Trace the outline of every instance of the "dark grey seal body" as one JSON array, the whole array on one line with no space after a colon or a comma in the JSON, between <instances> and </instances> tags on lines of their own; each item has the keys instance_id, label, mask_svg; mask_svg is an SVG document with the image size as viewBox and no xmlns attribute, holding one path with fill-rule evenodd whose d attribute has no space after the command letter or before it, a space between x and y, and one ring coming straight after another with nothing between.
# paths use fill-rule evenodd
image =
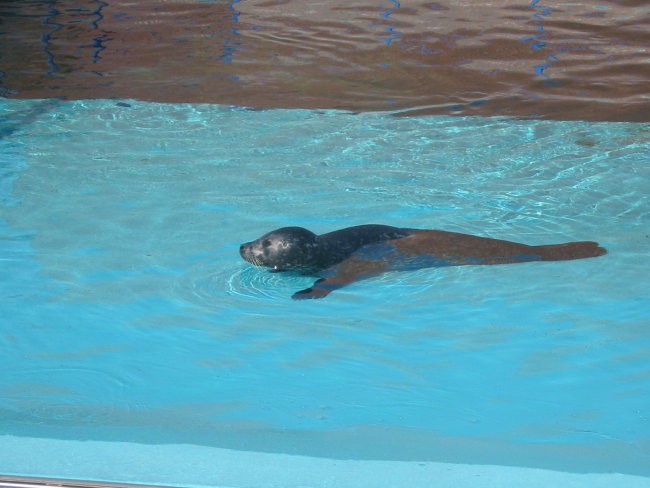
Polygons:
<instances>
[{"instance_id":1,"label":"dark grey seal body","mask_svg":"<svg viewBox=\"0 0 650 488\"><path fill-rule=\"evenodd\" d=\"M536 261L553 261L579 259L604 255L607 251L596 243L589 241L537 246L453 232L390 227L385 225L370 224L346 228L320 235L300 227L285 227L269 232L258 239L241 245L240 252L243 259L257 266L269 268L271 272L293 271L321 277L311 287L293 294L293 299L320 298L345 285L389 271L400 271L443 266L501 264Z\"/></svg>"}]
</instances>

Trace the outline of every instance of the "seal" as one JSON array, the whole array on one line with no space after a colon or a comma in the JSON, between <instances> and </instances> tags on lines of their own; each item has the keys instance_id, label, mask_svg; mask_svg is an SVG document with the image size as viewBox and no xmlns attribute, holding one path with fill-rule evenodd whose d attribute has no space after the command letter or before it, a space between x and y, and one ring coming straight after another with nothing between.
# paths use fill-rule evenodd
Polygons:
<instances>
[{"instance_id":1,"label":"seal","mask_svg":"<svg viewBox=\"0 0 650 488\"><path fill-rule=\"evenodd\" d=\"M608 252L596 242L586 241L544 245L532 245L454 232L394 227L385 225L367 224L342 229L319 235L301 227L285 227L269 232L258 239L241 245L240 254L243 259L256 266L268 268L272 272L292 271L320 277L311 287L294 293L293 299L323 298L335 290L354 282L376 276L389 271L403 271L434 267L466 265L485 265L545 261L556 261L589 258L603 255Z\"/></svg>"}]
</instances>

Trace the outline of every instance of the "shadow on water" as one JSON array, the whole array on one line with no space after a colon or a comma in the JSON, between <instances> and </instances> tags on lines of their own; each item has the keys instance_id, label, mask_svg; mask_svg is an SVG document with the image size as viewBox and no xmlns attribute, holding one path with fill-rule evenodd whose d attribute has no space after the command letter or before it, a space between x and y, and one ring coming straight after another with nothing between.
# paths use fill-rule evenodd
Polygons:
<instances>
[{"instance_id":1,"label":"shadow on water","mask_svg":"<svg viewBox=\"0 0 650 488\"><path fill-rule=\"evenodd\" d=\"M30 2L8 1L0 3L0 93L5 97L90 99L97 98L128 98L162 102L219 103L261 108L325 108L358 111L396 111L403 115L437 114L500 115L540 118L621 121L648 121L647 97L649 24L646 7L640 2L602 2L598 5L573 3L559 5L537 0L525 3L502 0L480 5L470 1L364 3L357 0L343 5L297 0L166 1L84 0L71 5L60 0Z\"/></svg>"},{"instance_id":2,"label":"shadow on water","mask_svg":"<svg viewBox=\"0 0 650 488\"><path fill-rule=\"evenodd\" d=\"M16 132L33 123L41 116L54 110L62 104L64 100L55 98L36 102L23 110L11 110L11 117L4 117L0 119L0 140L10 136Z\"/></svg>"}]
</instances>

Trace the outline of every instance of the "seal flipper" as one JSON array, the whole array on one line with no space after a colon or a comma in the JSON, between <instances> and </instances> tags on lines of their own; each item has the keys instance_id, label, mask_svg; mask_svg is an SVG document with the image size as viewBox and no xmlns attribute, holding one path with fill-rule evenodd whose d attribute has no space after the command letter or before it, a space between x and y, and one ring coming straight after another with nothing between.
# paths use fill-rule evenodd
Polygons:
<instances>
[{"instance_id":1,"label":"seal flipper","mask_svg":"<svg viewBox=\"0 0 650 488\"><path fill-rule=\"evenodd\" d=\"M367 249L362 248L363 252L358 252L354 254L349 258L334 266L322 272L326 276L319 279L309 288L297 292L291 297L297 300L323 298L332 292L351 283L379 275L387 270L387 261L368 259L363 256L367 253ZM376 245L369 245L364 248L374 247Z\"/></svg>"},{"instance_id":2,"label":"seal flipper","mask_svg":"<svg viewBox=\"0 0 650 488\"><path fill-rule=\"evenodd\" d=\"M322 286L323 282L325 282L327 278L321 278L314 283L311 287L297 292L292 295L292 299L296 300L309 299L323 298L333 291L335 288L334 287Z\"/></svg>"},{"instance_id":3,"label":"seal flipper","mask_svg":"<svg viewBox=\"0 0 650 488\"><path fill-rule=\"evenodd\" d=\"M571 242L560 244L532 246L535 252L538 252L542 261L555 261L581 259L601 256L607 253L606 249L600 247L598 243L591 241L582 241L580 242Z\"/></svg>"},{"instance_id":4,"label":"seal flipper","mask_svg":"<svg viewBox=\"0 0 650 488\"><path fill-rule=\"evenodd\" d=\"M356 280L352 280L347 282L340 280L335 276L330 278L321 278L314 283L311 287L297 292L292 295L292 299L296 300L324 298L332 292Z\"/></svg>"}]
</instances>

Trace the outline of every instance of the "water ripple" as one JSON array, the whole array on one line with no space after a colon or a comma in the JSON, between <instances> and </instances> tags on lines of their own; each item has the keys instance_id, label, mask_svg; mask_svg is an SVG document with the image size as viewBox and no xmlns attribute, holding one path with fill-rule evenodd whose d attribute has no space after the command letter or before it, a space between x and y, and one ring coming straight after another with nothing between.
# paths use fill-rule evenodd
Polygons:
<instances>
[{"instance_id":1,"label":"water ripple","mask_svg":"<svg viewBox=\"0 0 650 488\"><path fill-rule=\"evenodd\" d=\"M291 279L287 280L287 275L278 273L271 273L265 270L256 269L251 267L246 267L235 272L227 279L227 292L232 295L235 296L268 300L273 300L286 296L291 293L289 283L295 281Z\"/></svg>"},{"instance_id":2,"label":"water ripple","mask_svg":"<svg viewBox=\"0 0 650 488\"><path fill-rule=\"evenodd\" d=\"M5 388L4 403L0 408L4 409L3 415L14 416L25 420L69 425L88 424L103 424L118 407L112 405L99 407L81 404L79 399L91 395L87 388L91 385L100 390L103 397L112 399L130 385L130 379L98 368L78 367L53 367L51 368L26 368L9 373L13 383Z\"/></svg>"},{"instance_id":3,"label":"water ripple","mask_svg":"<svg viewBox=\"0 0 650 488\"><path fill-rule=\"evenodd\" d=\"M257 301L274 302L278 300L287 299L297 290L307 287L313 282L315 278L283 273L271 273L263 269L259 269L243 264L224 267L217 266L203 259L190 265L173 283L173 290L177 296L190 303L201 308L214 310L214 305L219 296L226 294L244 301L252 299Z\"/></svg>"}]
</instances>

